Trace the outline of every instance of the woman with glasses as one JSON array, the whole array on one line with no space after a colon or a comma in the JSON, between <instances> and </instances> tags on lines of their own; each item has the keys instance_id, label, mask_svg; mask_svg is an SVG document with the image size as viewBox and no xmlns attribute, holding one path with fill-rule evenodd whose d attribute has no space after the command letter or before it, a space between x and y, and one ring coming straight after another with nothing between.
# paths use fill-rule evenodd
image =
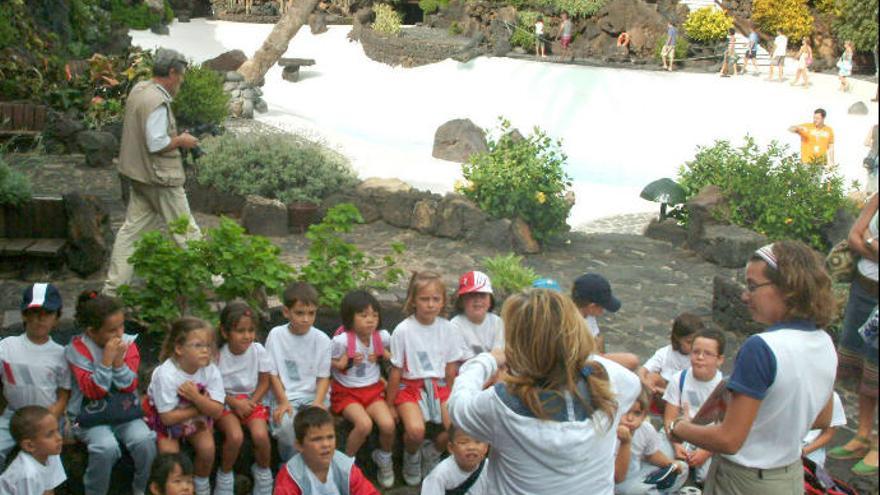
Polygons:
<instances>
[{"instance_id":1,"label":"woman with glasses","mask_svg":"<svg viewBox=\"0 0 880 495\"><path fill-rule=\"evenodd\" d=\"M765 331L748 338L737 355L733 372L727 384L730 396L724 417L718 424L697 425L684 416L671 422L669 429L675 437L716 453L706 480L705 494L737 494L786 495L803 492L803 470L801 464L801 440L809 430L828 426L831 418L832 395L837 359L831 338L822 328L832 320L835 305L831 290L831 281L818 254L800 241L781 241L761 248L752 255L746 267L747 288L742 297L755 321L767 326Z\"/></svg>"}]
</instances>

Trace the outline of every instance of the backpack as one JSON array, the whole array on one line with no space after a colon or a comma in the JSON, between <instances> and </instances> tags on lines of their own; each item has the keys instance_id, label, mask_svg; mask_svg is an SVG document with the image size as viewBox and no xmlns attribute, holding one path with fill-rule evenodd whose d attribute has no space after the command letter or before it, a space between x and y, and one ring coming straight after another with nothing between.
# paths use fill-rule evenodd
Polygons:
<instances>
[{"instance_id":1,"label":"backpack","mask_svg":"<svg viewBox=\"0 0 880 495\"><path fill-rule=\"evenodd\" d=\"M817 466L815 462L806 457L802 457L804 473L804 495L860 495L857 491L845 483L837 479L832 478L823 467Z\"/></svg>"},{"instance_id":2,"label":"backpack","mask_svg":"<svg viewBox=\"0 0 880 495\"><path fill-rule=\"evenodd\" d=\"M353 359L357 351L357 337L354 332L347 330L344 326L340 326L334 333L334 337L339 335L345 332L347 339L347 354L349 361L347 368L348 369L354 366ZM372 334L372 346L377 358L377 362L382 361L384 354L384 346L379 331L374 331Z\"/></svg>"}]
</instances>

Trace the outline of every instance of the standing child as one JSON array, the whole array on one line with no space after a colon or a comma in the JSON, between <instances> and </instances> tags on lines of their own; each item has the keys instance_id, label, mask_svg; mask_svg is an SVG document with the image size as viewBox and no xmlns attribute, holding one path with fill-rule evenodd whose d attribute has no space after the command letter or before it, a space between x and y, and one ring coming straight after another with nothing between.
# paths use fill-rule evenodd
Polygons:
<instances>
[{"instance_id":1,"label":"standing child","mask_svg":"<svg viewBox=\"0 0 880 495\"><path fill-rule=\"evenodd\" d=\"M253 444L255 464L251 467L254 481L254 494L271 495L273 479L270 467L271 447L268 429L269 409L262 403L271 383L279 386L276 395L284 397L279 381L270 379L275 370L271 358L263 346L255 341L257 317L248 304L242 301L233 301L228 303L220 313L219 337L222 344L217 361L226 393L225 402L226 406L218 422L218 428L225 434L220 467L217 471L214 495L232 494L234 485L234 475L232 471L244 439L242 425L247 426Z\"/></svg>"},{"instance_id":2,"label":"standing child","mask_svg":"<svg viewBox=\"0 0 880 495\"><path fill-rule=\"evenodd\" d=\"M500 317L493 313L494 305L494 299L491 281L487 275L478 271L472 271L463 275L459 281L458 297L456 301L456 309L459 313L451 321L460 334L464 344L462 359L467 360L481 353L504 348L504 324Z\"/></svg>"},{"instance_id":3,"label":"standing child","mask_svg":"<svg viewBox=\"0 0 880 495\"><path fill-rule=\"evenodd\" d=\"M723 364L726 339L722 333L716 330L707 329L699 332L694 339L690 356L691 366L673 375L666 388L663 398L665 402L664 417L665 430L668 438L669 426L686 409L692 419L723 378L719 368ZM670 443L676 458L686 461L692 469L696 469L696 481L703 484L711 464L712 452L676 440Z\"/></svg>"},{"instance_id":4,"label":"standing child","mask_svg":"<svg viewBox=\"0 0 880 495\"><path fill-rule=\"evenodd\" d=\"M448 448L451 455L437 465L427 476L422 484L421 495L444 495L448 494L473 495L490 494L487 484L486 469L486 457L489 447L487 443L476 440L452 424L448 430L449 444Z\"/></svg>"},{"instance_id":5,"label":"standing child","mask_svg":"<svg viewBox=\"0 0 880 495\"><path fill-rule=\"evenodd\" d=\"M279 413L278 409L283 406L283 399L276 398L276 410L274 414L273 433L278 442L279 455L284 462L296 454L293 421L295 412L310 405L328 408L327 394L330 383L331 353L331 340L321 331L314 327L318 304L318 294L310 284L298 282L287 287L283 293L283 314L289 323L272 328L266 341L266 348L272 358L284 389L287 402L293 407Z\"/></svg>"},{"instance_id":6,"label":"standing child","mask_svg":"<svg viewBox=\"0 0 880 495\"><path fill-rule=\"evenodd\" d=\"M28 287L22 294L21 311L25 334L9 337L0 341L0 365L3 371L0 377L6 408L0 418L0 469L5 466L8 453L16 443L10 432L10 421L14 412L23 407L33 405L46 407L58 420L62 419L70 395L71 377L64 354L64 348L50 339L50 333L58 324L62 309L62 298L56 287L46 283L37 283Z\"/></svg>"},{"instance_id":7,"label":"standing child","mask_svg":"<svg viewBox=\"0 0 880 495\"><path fill-rule=\"evenodd\" d=\"M394 485L394 472L391 452L396 431L394 418L391 409L385 401L385 385L382 380L379 363L383 360L390 360L390 334L385 330L379 330L381 323L380 305L373 295L363 290L356 290L346 294L341 303L341 313L342 325L332 342L332 362L331 409L334 414L341 415L353 425L346 442L346 454L354 457L372 431L374 421L379 430L379 449L373 451L372 457L378 468L378 481L385 489Z\"/></svg>"},{"instance_id":8,"label":"standing child","mask_svg":"<svg viewBox=\"0 0 880 495\"><path fill-rule=\"evenodd\" d=\"M811 429L803 439L803 455L811 459L819 466L824 467L826 456L826 446L834 436L838 427L845 426L847 421L844 408L840 397L837 392L833 392L832 418L829 426L822 429Z\"/></svg>"},{"instance_id":9,"label":"standing child","mask_svg":"<svg viewBox=\"0 0 880 495\"><path fill-rule=\"evenodd\" d=\"M438 434L433 443L425 440L425 423L430 422L448 427L450 423L446 405L457 369L457 363L461 358L461 342L454 327L442 315L446 302L446 288L439 274L427 271L414 273L409 284L404 310L408 317L397 326L391 336L392 364L386 396L387 403L396 408L404 427L404 457L403 476L406 483L412 486L419 484L424 475L432 469L447 446L447 436L445 432Z\"/></svg>"},{"instance_id":10,"label":"standing child","mask_svg":"<svg viewBox=\"0 0 880 495\"><path fill-rule=\"evenodd\" d=\"M88 448L88 463L83 480L86 495L104 495L108 492L112 468L121 456L119 442L124 443L136 466L131 490L135 494L144 494L147 487L150 467L156 454L156 438L144 421L137 394L140 357L135 335L124 334L124 309L117 299L90 291L84 291L79 297L76 310L76 323L84 332L73 338L64 352L75 381L67 411L74 423L74 433ZM90 412L94 407L85 407L102 402L106 404L105 415Z\"/></svg>"},{"instance_id":11,"label":"standing child","mask_svg":"<svg viewBox=\"0 0 880 495\"><path fill-rule=\"evenodd\" d=\"M194 471L195 490L197 495L208 495L210 491L210 477L215 456L215 446L213 434L213 421L222 415L225 392L220 370L212 362L213 339L210 325L199 318L184 317L174 322L163 344L161 356L163 363L154 369L148 391L148 422L157 435L159 453L172 453L180 451L180 441L186 439L193 447L195 452Z\"/></svg>"},{"instance_id":12,"label":"standing child","mask_svg":"<svg viewBox=\"0 0 880 495\"><path fill-rule=\"evenodd\" d=\"M58 418L45 407L32 405L18 408L10 419L10 430L13 438L20 448L20 452L6 470L0 477L0 495L40 495L51 492L67 479L60 457L62 446L62 437L59 431Z\"/></svg>"},{"instance_id":13,"label":"standing child","mask_svg":"<svg viewBox=\"0 0 880 495\"><path fill-rule=\"evenodd\" d=\"M654 394L662 396L668 383L676 373L687 368L692 364L690 355L694 339L697 333L704 329L704 324L699 317L690 313L682 313L673 320L672 331L670 336L671 344L658 349L651 358L646 361L643 367L638 370L638 374L642 381Z\"/></svg>"},{"instance_id":14,"label":"standing child","mask_svg":"<svg viewBox=\"0 0 880 495\"><path fill-rule=\"evenodd\" d=\"M164 453L157 456L152 466L149 487L151 495L193 495L194 490L193 475L193 464L185 454L179 453Z\"/></svg>"},{"instance_id":15,"label":"standing child","mask_svg":"<svg viewBox=\"0 0 880 495\"><path fill-rule=\"evenodd\" d=\"M536 57L545 57L544 26L543 17L540 15L538 15L535 26L535 41Z\"/></svg>"}]
</instances>

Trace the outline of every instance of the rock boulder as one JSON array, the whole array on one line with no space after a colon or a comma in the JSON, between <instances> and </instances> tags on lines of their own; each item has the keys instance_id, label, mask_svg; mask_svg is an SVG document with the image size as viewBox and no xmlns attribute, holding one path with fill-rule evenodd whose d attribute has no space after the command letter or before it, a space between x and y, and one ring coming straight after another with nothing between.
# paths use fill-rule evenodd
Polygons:
<instances>
[{"instance_id":1,"label":"rock boulder","mask_svg":"<svg viewBox=\"0 0 880 495\"><path fill-rule=\"evenodd\" d=\"M216 57L203 62L202 66L207 67L219 72L236 71L247 59L247 57L243 51L236 49L221 54Z\"/></svg>"},{"instance_id":2,"label":"rock boulder","mask_svg":"<svg viewBox=\"0 0 880 495\"><path fill-rule=\"evenodd\" d=\"M435 133L432 156L440 159L463 163L473 154L488 152L488 147L486 142L485 131L468 119L456 119L447 122L440 126Z\"/></svg>"},{"instance_id":3,"label":"rock boulder","mask_svg":"<svg viewBox=\"0 0 880 495\"><path fill-rule=\"evenodd\" d=\"M511 225L511 234L515 251L520 254L535 254L540 253L541 249L537 241L535 240L527 223L520 218L516 218Z\"/></svg>"},{"instance_id":4,"label":"rock boulder","mask_svg":"<svg viewBox=\"0 0 880 495\"><path fill-rule=\"evenodd\" d=\"M101 200L92 195L82 195L78 193L68 193L63 196L64 206L68 222L66 262L69 268L82 277L86 277L96 272L102 268L112 246L112 236L110 228L109 216Z\"/></svg>"},{"instance_id":5,"label":"rock boulder","mask_svg":"<svg viewBox=\"0 0 880 495\"><path fill-rule=\"evenodd\" d=\"M252 235L273 236L283 236L288 234L288 210L284 203L280 201L254 195L247 197L242 216L242 223L247 232Z\"/></svg>"},{"instance_id":6,"label":"rock boulder","mask_svg":"<svg viewBox=\"0 0 880 495\"><path fill-rule=\"evenodd\" d=\"M742 292L746 289L738 283L725 277L714 276L713 283L712 319L724 329L744 335L750 335L761 331L763 327L753 321L746 305L741 299Z\"/></svg>"},{"instance_id":7,"label":"rock boulder","mask_svg":"<svg viewBox=\"0 0 880 495\"><path fill-rule=\"evenodd\" d=\"M733 225L712 225L705 227L703 236L698 244L692 247L708 261L729 268L741 268L745 266L750 256L759 248L769 242L767 237L747 229Z\"/></svg>"},{"instance_id":8,"label":"rock boulder","mask_svg":"<svg viewBox=\"0 0 880 495\"><path fill-rule=\"evenodd\" d=\"M113 159L119 154L119 142L114 134L110 132L86 130L78 133L76 137L76 141L79 148L85 156L85 164L90 167L96 168L111 167L113 164Z\"/></svg>"}]
</instances>

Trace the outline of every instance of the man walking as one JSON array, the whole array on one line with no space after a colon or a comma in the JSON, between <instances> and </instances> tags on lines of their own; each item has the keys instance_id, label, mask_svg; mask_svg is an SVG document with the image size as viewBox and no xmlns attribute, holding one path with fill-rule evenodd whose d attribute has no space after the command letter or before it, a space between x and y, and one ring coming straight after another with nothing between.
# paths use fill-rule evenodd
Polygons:
<instances>
[{"instance_id":1,"label":"man walking","mask_svg":"<svg viewBox=\"0 0 880 495\"><path fill-rule=\"evenodd\" d=\"M668 71L672 71L674 62L675 52L675 47L677 39L677 30L670 20L667 25L667 38L665 43L661 50L661 61L664 69Z\"/></svg>"},{"instance_id":2,"label":"man walking","mask_svg":"<svg viewBox=\"0 0 880 495\"><path fill-rule=\"evenodd\" d=\"M772 54L769 70L768 80L772 80L773 76L774 68L778 68L779 74L779 82L783 81L783 72L787 49L788 38L778 30L776 38L774 40L774 48Z\"/></svg>"},{"instance_id":3,"label":"man walking","mask_svg":"<svg viewBox=\"0 0 880 495\"><path fill-rule=\"evenodd\" d=\"M790 127L789 131L798 134L801 139L801 162L805 164L814 163L819 163L824 165L829 168L835 166L834 157L834 136L833 131L829 126L825 125L826 110L819 108L814 111L812 123L807 123Z\"/></svg>"}]
</instances>

